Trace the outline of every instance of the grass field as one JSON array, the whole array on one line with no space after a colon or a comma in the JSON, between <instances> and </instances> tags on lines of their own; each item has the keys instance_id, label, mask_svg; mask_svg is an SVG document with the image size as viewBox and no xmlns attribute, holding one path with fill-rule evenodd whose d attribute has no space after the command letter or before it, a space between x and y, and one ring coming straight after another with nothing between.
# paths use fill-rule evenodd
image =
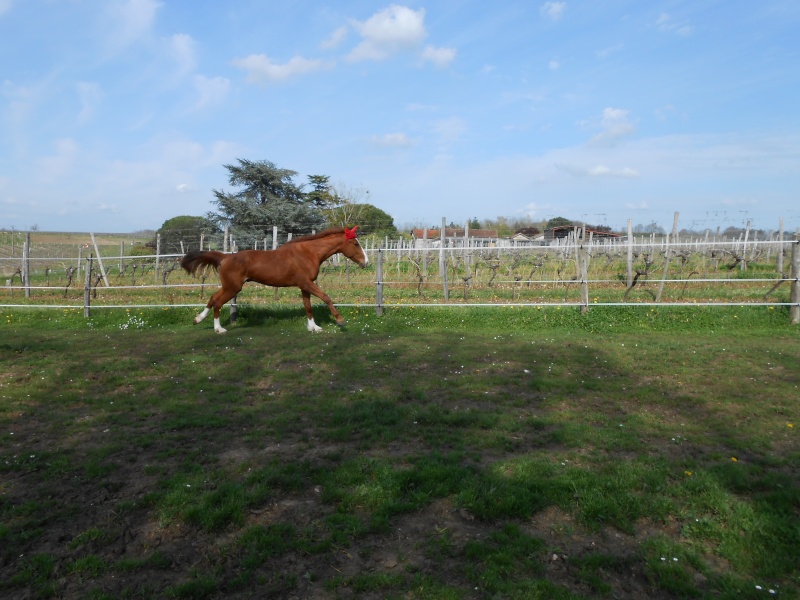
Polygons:
<instances>
[{"instance_id":1,"label":"grass field","mask_svg":"<svg viewBox=\"0 0 800 600\"><path fill-rule=\"evenodd\" d=\"M78 309L38 311L0 309L0 597L17 598L688 598L800 598L800 329L789 326L785 307L646 308L593 307L587 315L561 308L409 308L389 310L382 318L365 309L343 309L349 325L339 330L322 309L316 316L325 333L306 333L302 310L244 307L226 336L214 335L209 322L192 327L193 309L97 310L86 320Z\"/></svg>"}]
</instances>

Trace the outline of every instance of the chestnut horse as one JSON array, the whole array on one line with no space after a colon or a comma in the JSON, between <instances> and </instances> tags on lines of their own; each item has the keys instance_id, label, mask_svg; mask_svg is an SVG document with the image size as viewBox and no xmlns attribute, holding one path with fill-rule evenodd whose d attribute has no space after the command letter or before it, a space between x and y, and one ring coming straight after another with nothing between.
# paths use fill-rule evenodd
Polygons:
<instances>
[{"instance_id":1,"label":"chestnut horse","mask_svg":"<svg viewBox=\"0 0 800 600\"><path fill-rule=\"evenodd\" d=\"M330 298L316 283L321 263L336 253L340 253L365 268L368 260L356 236L357 225L351 229L345 228L333 228L292 240L274 250L269 251L247 250L229 254L216 251L193 251L186 254L181 261L181 266L189 273L194 275L208 267L212 267L219 272L221 287L210 299L206 307L193 321L197 324L204 320L213 306L214 312L214 329L218 334L227 332L220 324L220 308L240 291L246 281L252 281L275 287L300 287L308 320L307 329L312 332L323 331L314 321L310 298L311 293L326 303L338 324L343 324L344 320L333 304Z\"/></svg>"}]
</instances>

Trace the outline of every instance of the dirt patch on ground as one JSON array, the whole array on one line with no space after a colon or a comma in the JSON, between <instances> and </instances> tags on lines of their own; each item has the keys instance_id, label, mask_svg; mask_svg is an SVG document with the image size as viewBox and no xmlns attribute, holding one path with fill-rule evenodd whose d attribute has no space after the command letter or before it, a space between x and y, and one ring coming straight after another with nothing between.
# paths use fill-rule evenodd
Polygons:
<instances>
[{"instance_id":1,"label":"dirt patch on ground","mask_svg":"<svg viewBox=\"0 0 800 600\"><path fill-rule=\"evenodd\" d=\"M185 597L234 598L385 598L390 591L363 589L353 584L361 577L431 580L462 591L462 598L486 598L485 594L465 570L464 549L469 543L487 540L497 529L497 524L483 522L448 499L435 499L422 509L392 518L390 531L359 536L349 543L317 553L297 551L278 552L250 570L241 585L243 548L237 542L243 528L211 534L191 525L161 521L148 506L148 494L158 487L158 473L169 465L158 446L139 450L133 457L97 482L78 475L52 485L32 468L52 469L56 456L44 440L36 451L48 456L46 464L38 465L28 456L29 465L4 476L2 487L5 504L22 505L26 498L47 498L48 508L29 524L40 533L31 553L53 556L52 576L58 583L53 595L60 598L110 597L162 597L166 589L184 589ZM518 525L526 534L543 541L543 548L535 557L538 575L579 595L593 596L593 587L580 575L580 560L599 553L619 559L613 571L601 575L613 589L609 597L637 599L670 597L652 586L636 557L642 541L656 534L676 535L668 526L642 522L632 536L609 528L593 532L581 528L569 514L551 506ZM323 501L325 490L313 485L301 492L281 493L246 514L244 528L282 526L305 532L324 531L326 521L337 508ZM282 443L254 448L239 443L219 450L220 463L233 471L264 460L296 457L301 448L307 460L314 462L341 450L341 446L314 446L310 452L308 443ZM20 564L31 557L1 554L0 577L20 576ZM14 598L47 597L35 584L35 572L29 586L13 588ZM210 573L215 581L230 582L228 589L188 587ZM389 454L398 455L413 449L396 447ZM191 441L187 441L186 453L192 450Z\"/></svg>"}]
</instances>

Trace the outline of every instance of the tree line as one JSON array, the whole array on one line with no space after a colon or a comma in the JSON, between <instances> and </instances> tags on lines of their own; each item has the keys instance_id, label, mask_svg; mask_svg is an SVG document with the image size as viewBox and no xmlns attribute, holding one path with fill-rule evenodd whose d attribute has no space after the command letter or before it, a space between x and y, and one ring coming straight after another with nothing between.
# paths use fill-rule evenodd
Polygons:
<instances>
[{"instance_id":1,"label":"tree line","mask_svg":"<svg viewBox=\"0 0 800 600\"><path fill-rule=\"evenodd\" d=\"M269 161L253 161L238 158L237 164L224 164L232 191L213 190L215 210L203 216L178 216L165 221L158 231L162 252L177 253L181 251L181 241L199 239L201 235L217 236L227 229L240 247L252 247L255 243L272 237L273 227L277 226L281 233L303 234L331 226L350 226L358 224L360 234L397 235L397 230L392 217L380 209L364 201L369 191L340 184L334 186L327 175L309 175L307 183L299 184L295 181L298 172L281 168ZM147 245L155 246L155 239Z\"/></svg>"}]
</instances>

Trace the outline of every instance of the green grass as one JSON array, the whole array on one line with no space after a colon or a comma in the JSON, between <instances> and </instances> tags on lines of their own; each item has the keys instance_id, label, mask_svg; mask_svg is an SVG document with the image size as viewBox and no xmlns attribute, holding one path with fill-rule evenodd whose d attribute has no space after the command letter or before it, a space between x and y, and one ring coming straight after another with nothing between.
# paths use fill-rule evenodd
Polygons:
<instances>
[{"instance_id":1,"label":"green grass","mask_svg":"<svg viewBox=\"0 0 800 600\"><path fill-rule=\"evenodd\" d=\"M382 318L365 309L343 309L349 324L340 330L323 309L316 312L323 334L305 332L303 310L244 308L225 337L191 323L193 309L96 311L86 320L79 311L0 311L0 595L207 598L229 595L419 598L623 598L634 589L662 597L768 597L796 598L800 592L800 488L797 398L800 381L800 333L782 308L592 308L586 316L567 308L410 308L389 310Z\"/></svg>"}]
</instances>

